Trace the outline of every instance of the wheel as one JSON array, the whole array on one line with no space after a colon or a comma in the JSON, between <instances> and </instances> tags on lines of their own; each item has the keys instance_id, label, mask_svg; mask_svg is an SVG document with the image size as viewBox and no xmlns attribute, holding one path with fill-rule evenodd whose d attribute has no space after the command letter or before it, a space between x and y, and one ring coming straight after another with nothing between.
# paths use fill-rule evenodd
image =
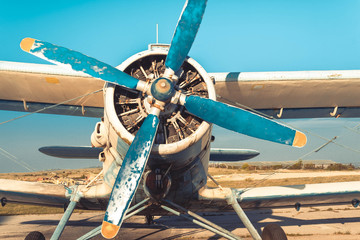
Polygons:
<instances>
[{"instance_id":1,"label":"wheel","mask_svg":"<svg viewBox=\"0 0 360 240\"><path fill-rule=\"evenodd\" d=\"M45 236L40 232L38 231L35 231L31 232L26 236L24 240L45 240Z\"/></svg>"},{"instance_id":2,"label":"wheel","mask_svg":"<svg viewBox=\"0 0 360 240\"><path fill-rule=\"evenodd\" d=\"M154 219L152 215L146 215L145 218L146 223L149 225L151 225L152 224Z\"/></svg>"},{"instance_id":3,"label":"wheel","mask_svg":"<svg viewBox=\"0 0 360 240\"><path fill-rule=\"evenodd\" d=\"M7 203L7 200L4 196L2 199L1 197L1 204L3 208Z\"/></svg>"},{"instance_id":4,"label":"wheel","mask_svg":"<svg viewBox=\"0 0 360 240\"><path fill-rule=\"evenodd\" d=\"M283 229L278 224L272 223L271 224L267 224L264 228L262 234L262 240L287 240L286 234L285 233Z\"/></svg>"}]
</instances>

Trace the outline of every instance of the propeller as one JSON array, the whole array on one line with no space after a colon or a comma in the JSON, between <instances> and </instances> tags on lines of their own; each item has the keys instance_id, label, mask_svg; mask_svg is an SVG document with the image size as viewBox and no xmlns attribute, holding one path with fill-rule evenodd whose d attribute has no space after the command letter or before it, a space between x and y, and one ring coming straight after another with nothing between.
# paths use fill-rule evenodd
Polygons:
<instances>
[{"instance_id":1,"label":"propeller","mask_svg":"<svg viewBox=\"0 0 360 240\"><path fill-rule=\"evenodd\" d=\"M179 70L184 61L187 56L194 41L202 20L206 5L207 0L190 0L185 3L184 8L181 15L175 30L167 57L165 62L165 66L167 70L164 75L168 77L178 70Z\"/></svg>"},{"instance_id":2,"label":"propeller","mask_svg":"<svg viewBox=\"0 0 360 240\"><path fill-rule=\"evenodd\" d=\"M103 236L106 238L112 238L116 236L119 230L123 220L123 218L133 198L139 184L152 148L159 123L159 118L160 110L153 106L150 113L144 121L141 127L135 137L125 157L120 170L115 181L103 222L101 231Z\"/></svg>"},{"instance_id":3,"label":"propeller","mask_svg":"<svg viewBox=\"0 0 360 240\"><path fill-rule=\"evenodd\" d=\"M20 45L23 50L53 63L69 67L74 70L86 73L94 77L131 89L143 91L152 96L155 101L147 117L135 137L125 157L114 184L102 227L102 235L107 238L114 238L119 230L126 212L136 191L147 163L154 141L159 123L159 115L161 110L169 102L182 105L191 113L209 122L237 132L262 139L302 148L306 143L306 137L303 133L250 112L209 99L193 96L188 96L175 90L173 76L180 68L189 52L199 28L205 9L207 0L187 0L177 25L165 63L166 69L163 77L156 79L151 85L150 92L146 87L146 83L130 76L123 72L109 65L78 52L69 49L31 38L25 38Z\"/></svg>"},{"instance_id":4,"label":"propeller","mask_svg":"<svg viewBox=\"0 0 360 240\"><path fill-rule=\"evenodd\" d=\"M105 63L76 51L63 47L39 40L31 38L26 38L21 41L20 46L22 50L30 53L38 57L48 61L55 64L62 66L65 68L70 68L75 71L85 73L93 77L125 87L132 89L143 90L141 87L143 82Z\"/></svg>"},{"instance_id":5,"label":"propeller","mask_svg":"<svg viewBox=\"0 0 360 240\"><path fill-rule=\"evenodd\" d=\"M210 122L227 129L250 136L274 142L288 145L296 147L303 147L306 143L306 137L303 133L289 127L273 121L251 112L209 99L202 98L197 96L189 96L181 95L180 100L180 104L185 106L188 111L206 121ZM219 114L214 114L215 112L219 112Z\"/></svg>"}]
</instances>

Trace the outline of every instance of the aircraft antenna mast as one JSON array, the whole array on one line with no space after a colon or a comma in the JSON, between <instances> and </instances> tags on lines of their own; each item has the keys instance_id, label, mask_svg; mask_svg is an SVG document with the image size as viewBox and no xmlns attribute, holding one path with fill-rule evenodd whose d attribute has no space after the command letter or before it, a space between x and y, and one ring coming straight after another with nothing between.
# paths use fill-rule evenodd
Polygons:
<instances>
[{"instance_id":1,"label":"aircraft antenna mast","mask_svg":"<svg viewBox=\"0 0 360 240\"><path fill-rule=\"evenodd\" d=\"M158 44L158 24L156 24L156 44Z\"/></svg>"}]
</instances>

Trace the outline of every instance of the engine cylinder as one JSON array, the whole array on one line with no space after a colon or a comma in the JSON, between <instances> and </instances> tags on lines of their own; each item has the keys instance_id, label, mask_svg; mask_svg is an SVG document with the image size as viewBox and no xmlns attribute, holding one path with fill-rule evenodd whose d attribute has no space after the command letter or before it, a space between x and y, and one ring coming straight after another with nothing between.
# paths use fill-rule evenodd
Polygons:
<instances>
[{"instance_id":1,"label":"engine cylinder","mask_svg":"<svg viewBox=\"0 0 360 240\"><path fill-rule=\"evenodd\" d=\"M171 164L173 169L181 168L193 161L205 148L209 142L211 125L199 118L191 114L182 106L169 103L161 113L159 117L160 122L157 134L148 165L152 168L159 167L159 165L169 166ZM105 106L104 123L110 125L109 131L110 131L110 145L116 148L122 158L124 158L129 146L133 140L142 123L147 116L151 106L148 98L146 94L120 87L108 82L105 87ZM137 54L131 57L121 64L117 68L134 77L146 82L150 86L152 82L161 77L165 70L165 61L167 50L160 48L153 48ZM213 84L210 78L206 72L196 61L191 58L187 58L182 66L181 70L177 74L179 77L175 89L187 95L196 95L215 100L215 92ZM111 138L114 134L117 138Z\"/></svg>"}]
</instances>

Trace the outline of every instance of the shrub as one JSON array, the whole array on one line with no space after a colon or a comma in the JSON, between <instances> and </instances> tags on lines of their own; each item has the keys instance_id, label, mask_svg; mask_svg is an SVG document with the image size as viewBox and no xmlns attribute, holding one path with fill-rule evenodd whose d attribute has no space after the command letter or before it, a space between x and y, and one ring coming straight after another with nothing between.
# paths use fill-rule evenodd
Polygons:
<instances>
[{"instance_id":1,"label":"shrub","mask_svg":"<svg viewBox=\"0 0 360 240\"><path fill-rule=\"evenodd\" d=\"M315 169L315 164L314 163L310 163L308 164L304 164L304 169Z\"/></svg>"},{"instance_id":2,"label":"shrub","mask_svg":"<svg viewBox=\"0 0 360 240\"><path fill-rule=\"evenodd\" d=\"M352 164L348 165L343 164L339 163L334 163L336 164L330 164L327 168L327 170L334 171L349 170L354 170L355 168Z\"/></svg>"},{"instance_id":3,"label":"shrub","mask_svg":"<svg viewBox=\"0 0 360 240\"><path fill-rule=\"evenodd\" d=\"M303 160L299 160L298 162L290 166L289 169L295 170L296 169L302 169L303 164L302 161Z\"/></svg>"},{"instance_id":4,"label":"shrub","mask_svg":"<svg viewBox=\"0 0 360 240\"><path fill-rule=\"evenodd\" d=\"M244 170L248 170L250 166L249 165L248 163L244 163L241 168L242 169Z\"/></svg>"},{"instance_id":5,"label":"shrub","mask_svg":"<svg viewBox=\"0 0 360 240\"><path fill-rule=\"evenodd\" d=\"M281 169L284 167L280 164L276 165L272 165L271 168L271 169L276 170Z\"/></svg>"}]
</instances>

